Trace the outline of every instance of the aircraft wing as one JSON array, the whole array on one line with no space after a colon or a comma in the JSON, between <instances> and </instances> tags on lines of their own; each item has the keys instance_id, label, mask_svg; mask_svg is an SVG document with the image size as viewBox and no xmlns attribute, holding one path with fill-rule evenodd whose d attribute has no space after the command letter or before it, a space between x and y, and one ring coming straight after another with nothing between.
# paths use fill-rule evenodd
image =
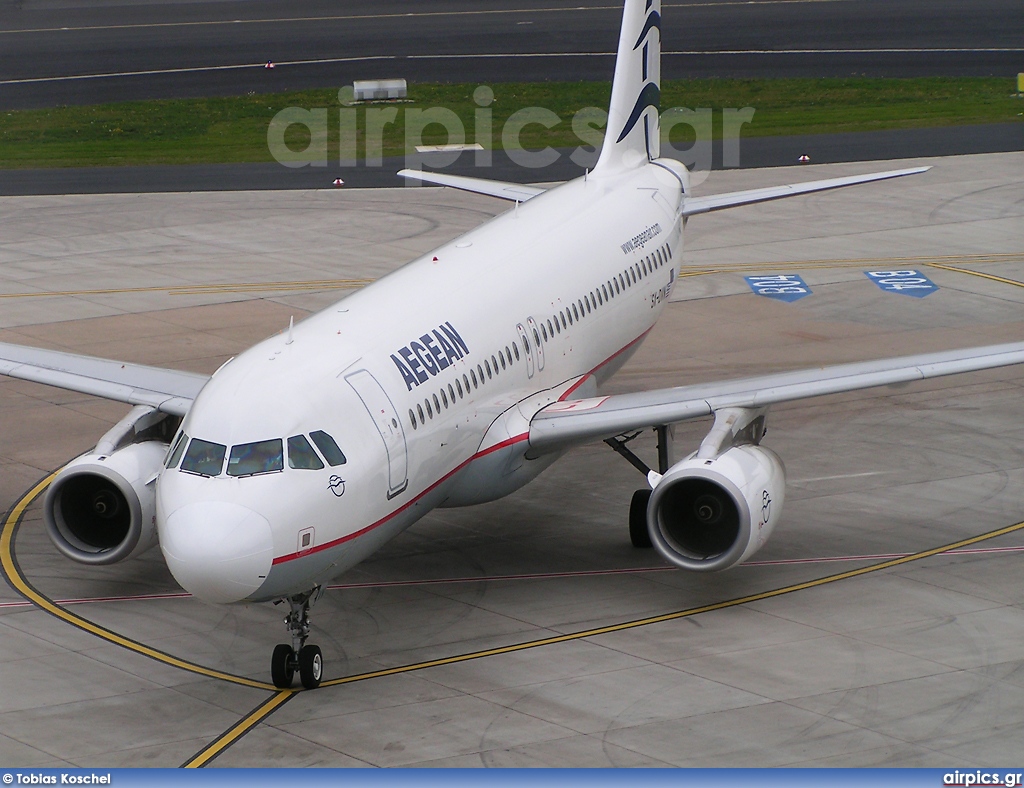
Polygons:
<instances>
[{"instance_id":1,"label":"aircraft wing","mask_svg":"<svg viewBox=\"0 0 1024 788\"><path fill-rule=\"evenodd\" d=\"M545 189L522 184L438 173L428 172L411 169L404 169L396 173L402 177L487 195L512 201L524 202L544 192Z\"/></svg>"},{"instance_id":2,"label":"aircraft wing","mask_svg":"<svg viewBox=\"0 0 1024 788\"><path fill-rule=\"evenodd\" d=\"M529 442L536 451L546 452L649 427L666 425L712 414L722 408L756 408L788 401L1024 363L1024 342L1020 342L808 369L728 381L554 403L539 411L530 423Z\"/></svg>"},{"instance_id":3,"label":"aircraft wing","mask_svg":"<svg viewBox=\"0 0 1024 788\"><path fill-rule=\"evenodd\" d=\"M682 204L681 213L684 217L738 206L794 196L801 194L838 188L863 183L921 173L931 169L926 166L913 168L880 172L862 175L842 177L780 186L755 189L701 197L685 196Z\"/></svg>"},{"instance_id":4,"label":"aircraft wing","mask_svg":"<svg viewBox=\"0 0 1024 788\"><path fill-rule=\"evenodd\" d=\"M171 415L184 416L195 398L209 379L206 375L146 366L57 351L4 343L0 343L0 374L135 405L146 405Z\"/></svg>"}]
</instances>

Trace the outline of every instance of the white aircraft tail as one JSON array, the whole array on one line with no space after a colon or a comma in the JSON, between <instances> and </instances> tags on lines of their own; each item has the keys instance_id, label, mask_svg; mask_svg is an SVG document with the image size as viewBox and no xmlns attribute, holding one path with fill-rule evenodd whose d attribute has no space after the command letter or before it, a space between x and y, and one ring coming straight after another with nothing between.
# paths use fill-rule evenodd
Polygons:
<instances>
[{"instance_id":1,"label":"white aircraft tail","mask_svg":"<svg viewBox=\"0 0 1024 788\"><path fill-rule=\"evenodd\" d=\"M605 138L595 172L624 170L636 167L660 156L659 118L660 108L661 0L625 0L625 4L619 42Z\"/></svg>"}]
</instances>

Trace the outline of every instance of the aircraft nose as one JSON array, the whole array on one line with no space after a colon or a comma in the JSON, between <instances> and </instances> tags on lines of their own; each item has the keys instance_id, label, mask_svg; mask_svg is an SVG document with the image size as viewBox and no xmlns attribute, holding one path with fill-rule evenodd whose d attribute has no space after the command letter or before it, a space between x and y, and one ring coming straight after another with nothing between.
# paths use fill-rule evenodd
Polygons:
<instances>
[{"instance_id":1,"label":"aircraft nose","mask_svg":"<svg viewBox=\"0 0 1024 788\"><path fill-rule=\"evenodd\" d=\"M256 512L240 505L226 502L209 501L188 504L170 514L159 530L160 546L171 573L180 585L195 596L207 602L228 603L243 600L261 587L271 568L274 553L270 523Z\"/></svg>"}]
</instances>

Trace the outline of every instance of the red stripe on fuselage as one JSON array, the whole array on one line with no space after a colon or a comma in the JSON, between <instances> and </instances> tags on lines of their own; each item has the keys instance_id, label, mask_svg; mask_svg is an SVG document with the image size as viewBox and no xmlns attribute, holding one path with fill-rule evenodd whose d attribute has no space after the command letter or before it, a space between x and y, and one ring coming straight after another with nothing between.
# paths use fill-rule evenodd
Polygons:
<instances>
[{"instance_id":1,"label":"red stripe on fuselage","mask_svg":"<svg viewBox=\"0 0 1024 788\"><path fill-rule=\"evenodd\" d=\"M449 478L472 462L499 450L528 439L528 433L523 433L493 445L476 453L425 489L414 498L384 517L360 530L302 552L285 555L275 558L272 563L276 565L323 551L352 540L384 524L414 504Z\"/></svg>"},{"instance_id":2,"label":"red stripe on fuselage","mask_svg":"<svg viewBox=\"0 0 1024 788\"><path fill-rule=\"evenodd\" d=\"M644 339L653 327L653 326L626 345L621 348L585 374L562 395L558 399L559 402L565 401L589 378L593 376L595 372L608 364L618 356Z\"/></svg>"},{"instance_id":3,"label":"red stripe on fuselage","mask_svg":"<svg viewBox=\"0 0 1024 788\"><path fill-rule=\"evenodd\" d=\"M414 498L381 519L353 533L302 552L275 557L272 565L277 565L329 549L359 537L384 524L414 504L438 486L472 462L494 452L514 444L528 440L529 436L527 432L500 442L476 453L425 489ZM560 397L558 401L564 401L598 370L644 339L651 329L649 327L646 331L614 353L583 376Z\"/></svg>"}]
</instances>

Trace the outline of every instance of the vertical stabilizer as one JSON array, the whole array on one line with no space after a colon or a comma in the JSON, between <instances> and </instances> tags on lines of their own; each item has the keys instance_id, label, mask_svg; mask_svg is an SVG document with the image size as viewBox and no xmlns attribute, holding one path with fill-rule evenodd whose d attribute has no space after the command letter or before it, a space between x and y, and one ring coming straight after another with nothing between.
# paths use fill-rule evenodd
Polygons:
<instances>
[{"instance_id":1,"label":"vertical stabilizer","mask_svg":"<svg viewBox=\"0 0 1024 788\"><path fill-rule=\"evenodd\" d=\"M660 155L659 121L660 102L661 0L626 0L619 42L605 139L595 171L611 171L635 168Z\"/></svg>"}]
</instances>

